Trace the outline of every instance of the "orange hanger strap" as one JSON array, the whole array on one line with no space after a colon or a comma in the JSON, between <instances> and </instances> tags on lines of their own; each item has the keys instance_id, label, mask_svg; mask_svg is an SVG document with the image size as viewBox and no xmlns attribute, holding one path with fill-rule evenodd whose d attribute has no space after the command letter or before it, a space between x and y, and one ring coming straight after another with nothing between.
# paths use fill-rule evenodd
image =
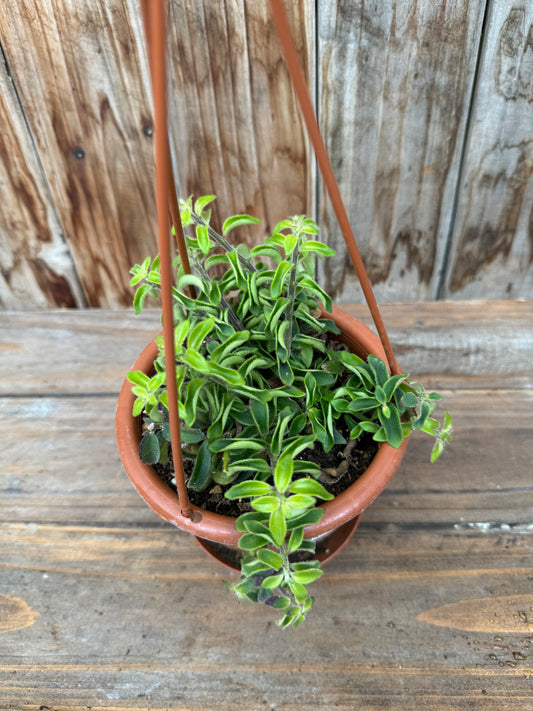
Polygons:
<instances>
[{"instance_id":1,"label":"orange hanger strap","mask_svg":"<svg viewBox=\"0 0 533 711\"><path fill-rule=\"evenodd\" d=\"M380 338L384 348L391 372L395 374L401 372L395 357L365 268L353 233L320 131L304 76L294 44L284 5L283 0L270 0L273 17L277 32L280 39L289 73L301 110L309 137L313 146L319 168L327 190L348 251Z\"/></svg>"},{"instance_id":2,"label":"orange hanger strap","mask_svg":"<svg viewBox=\"0 0 533 711\"><path fill-rule=\"evenodd\" d=\"M168 155L166 162L168 167L168 199L170 212L176 235L176 240L178 251L185 274L191 274L191 269L181 221L175 183L170 155L170 146L168 138L168 128L166 134L166 151ZM152 58L153 52L151 34L151 11L148 6L152 4L152 0L141 0L141 8L147 48L150 71L153 86L153 63ZM187 288L191 298L196 298L196 293L194 287L190 284Z\"/></svg>"},{"instance_id":3,"label":"orange hanger strap","mask_svg":"<svg viewBox=\"0 0 533 711\"><path fill-rule=\"evenodd\" d=\"M164 352L167 383L171 442L178 494L182 515L188 518L193 518L186 487L183 467L177 392L172 287L172 265L170 231L168 205L168 177L170 173L170 157L168 147L165 12L164 0L149 0L144 3L143 12L145 16L150 57L154 108L155 137L156 189L156 200L161 281L161 298L163 317Z\"/></svg>"}]
</instances>

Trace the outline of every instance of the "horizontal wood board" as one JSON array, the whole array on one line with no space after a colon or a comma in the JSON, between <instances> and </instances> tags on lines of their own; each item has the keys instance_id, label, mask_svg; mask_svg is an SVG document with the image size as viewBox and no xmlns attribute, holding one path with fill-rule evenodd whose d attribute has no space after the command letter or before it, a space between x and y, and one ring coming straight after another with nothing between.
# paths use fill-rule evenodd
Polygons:
<instances>
[{"instance_id":1,"label":"horizontal wood board","mask_svg":"<svg viewBox=\"0 0 533 711\"><path fill-rule=\"evenodd\" d=\"M381 310L400 364L404 371L422 379L428 387L502 388L533 387L533 367L531 356L533 349L533 301L473 301L466 302L435 302L412 304L383 304ZM127 370L142 350L160 331L159 311L146 309L140 317L124 311L95 309L81 315L74 311L25 312L0 313L0 370L6 375L0 382L0 394L118 393ZM342 309L372 327L368 308L358 304L343 304ZM50 344L43 350L42 343Z\"/></svg>"},{"instance_id":2,"label":"horizontal wood board","mask_svg":"<svg viewBox=\"0 0 533 711\"><path fill-rule=\"evenodd\" d=\"M423 436L413 438L398 474L363 516L357 534L314 585L316 604L307 622L292 633L276 629L271 611L235 601L221 582L229 575L208 559L191 538L159 520L138 497L123 471L114 444L113 421L120 374L158 321L147 315L138 320L108 311L58 311L42 314L4 314L1 372L16 373L16 363L25 362L42 389L0 393L0 425L4 436L0 472L0 709L164 709L196 711L231 710L405 709L533 709L533 540L531 466L533 450L531 373L507 386L494 354L504 357L509 348L505 325L514 324L526 341L531 330L529 303L498 302L465 305L462 319L458 303L386 306L385 316L399 330L409 327L413 335L432 329L432 360L467 323L483 328L491 356L478 355L479 371L471 387L461 365L445 374L445 404L455 417L455 440L436 465L429 465L429 444ZM51 357L36 358L48 350L82 364L67 372L60 390L59 374L46 375ZM93 371L109 360L115 361L99 388ZM20 349L6 350L19 325L26 335ZM492 387L481 386L477 378L492 378Z\"/></svg>"}]
</instances>

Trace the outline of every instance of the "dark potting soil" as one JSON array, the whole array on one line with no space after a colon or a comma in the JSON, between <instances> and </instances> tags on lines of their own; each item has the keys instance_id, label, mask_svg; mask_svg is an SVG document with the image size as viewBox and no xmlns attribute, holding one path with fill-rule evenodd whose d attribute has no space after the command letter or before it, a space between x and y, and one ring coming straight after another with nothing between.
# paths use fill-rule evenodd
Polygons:
<instances>
[{"instance_id":1,"label":"dark potting soil","mask_svg":"<svg viewBox=\"0 0 533 711\"><path fill-rule=\"evenodd\" d=\"M335 445L331 451L326 454L318 443L313 450L307 450L300 454L298 459L314 462L319 465L322 471L319 480L328 491L335 496L339 495L359 478L369 466L378 449L378 443L374 441L370 433L363 433L357 440L348 440L346 444ZM237 517L241 514L252 510L247 499L229 501L223 494L232 484L225 486L213 483L202 492L188 491L190 502L200 508L223 515ZM176 487L173 481L175 475L171 454L167 465L155 464L154 469L158 476L172 489L176 492ZM187 478L191 475L193 467L193 460L184 457L184 470Z\"/></svg>"}]
</instances>

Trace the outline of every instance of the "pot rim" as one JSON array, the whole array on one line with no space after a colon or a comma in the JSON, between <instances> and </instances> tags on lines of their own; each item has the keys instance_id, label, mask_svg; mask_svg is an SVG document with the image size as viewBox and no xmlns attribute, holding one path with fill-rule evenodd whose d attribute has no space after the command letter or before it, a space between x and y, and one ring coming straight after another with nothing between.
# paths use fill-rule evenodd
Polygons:
<instances>
[{"instance_id":1,"label":"pot rim","mask_svg":"<svg viewBox=\"0 0 533 711\"><path fill-rule=\"evenodd\" d=\"M237 545L241 534L235 529L235 518L204 510L191 504L195 516L192 521L182 515L177 493L172 490L160 479L152 468L141 461L139 455L141 417L133 418L132 410L135 397L131 390L131 383L125 378L118 400L116 418L116 434L120 457L127 474L137 491L151 509L163 519L196 536L228 545ZM404 455L407 444L406 438L399 449L395 449L387 443L381 443L374 458L364 473L349 487L334 499L320 505L326 511L320 521L305 528L305 538L315 538L335 529L357 516L381 493L396 471ZM324 312L323 316L332 318L342 332L342 340L358 355L364 357L373 354L385 359L383 347L378 337L366 326L339 308L334 306L331 314ZM131 368L149 373L158 351L155 338L141 353Z\"/></svg>"}]
</instances>

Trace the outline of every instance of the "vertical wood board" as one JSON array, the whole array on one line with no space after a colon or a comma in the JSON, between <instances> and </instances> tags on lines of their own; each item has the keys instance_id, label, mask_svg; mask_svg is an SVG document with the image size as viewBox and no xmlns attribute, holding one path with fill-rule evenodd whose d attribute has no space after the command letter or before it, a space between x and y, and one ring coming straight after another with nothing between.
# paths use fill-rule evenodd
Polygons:
<instances>
[{"instance_id":1,"label":"vertical wood board","mask_svg":"<svg viewBox=\"0 0 533 711\"><path fill-rule=\"evenodd\" d=\"M72 307L84 305L84 297L78 283L77 276L35 151L6 63L0 54L0 173L0 309L16 309L27 308L29 303L35 308L62 306Z\"/></svg>"},{"instance_id":2,"label":"vertical wood board","mask_svg":"<svg viewBox=\"0 0 533 711\"><path fill-rule=\"evenodd\" d=\"M94 306L127 304L131 302L128 274L129 267L154 248L154 230L152 128L151 114L140 64L137 35L132 23L138 22L125 0L113 0L105 3L50 0L23 0L9 3L0 15L0 36L51 193L89 305Z\"/></svg>"},{"instance_id":3,"label":"vertical wood board","mask_svg":"<svg viewBox=\"0 0 533 711\"><path fill-rule=\"evenodd\" d=\"M490 4L489 21L472 119L472 127L460 187L460 198L447 281L446 298L473 298L483 293L493 298L527 297L533 290L533 6L528 2L494 3Z\"/></svg>"},{"instance_id":4,"label":"vertical wood board","mask_svg":"<svg viewBox=\"0 0 533 711\"><path fill-rule=\"evenodd\" d=\"M312 164L299 112L270 15L268 3L245 0L226 0L214 3L209 0L176 0L170 4L169 31L171 133L182 196L216 194L218 198L213 210L213 224L220 227L223 220L231 214L244 212L261 218L262 224L256 228L240 231L238 239L253 245L281 219L293 214L309 213L312 207ZM297 48L310 85L314 83L314 14L312 4L299 0L286 5Z\"/></svg>"},{"instance_id":5,"label":"vertical wood board","mask_svg":"<svg viewBox=\"0 0 533 711\"><path fill-rule=\"evenodd\" d=\"M456 177L464 138L478 50L485 0L424 2L390 0L379 2L319 2L320 121L332 162L363 257L379 300L422 300L435 298L452 212ZM360 291L327 196L320 190L320 220L327 242L339 252L323 270L323 286L342 302L360 299Z\"/></svg>"}]
</instances>

